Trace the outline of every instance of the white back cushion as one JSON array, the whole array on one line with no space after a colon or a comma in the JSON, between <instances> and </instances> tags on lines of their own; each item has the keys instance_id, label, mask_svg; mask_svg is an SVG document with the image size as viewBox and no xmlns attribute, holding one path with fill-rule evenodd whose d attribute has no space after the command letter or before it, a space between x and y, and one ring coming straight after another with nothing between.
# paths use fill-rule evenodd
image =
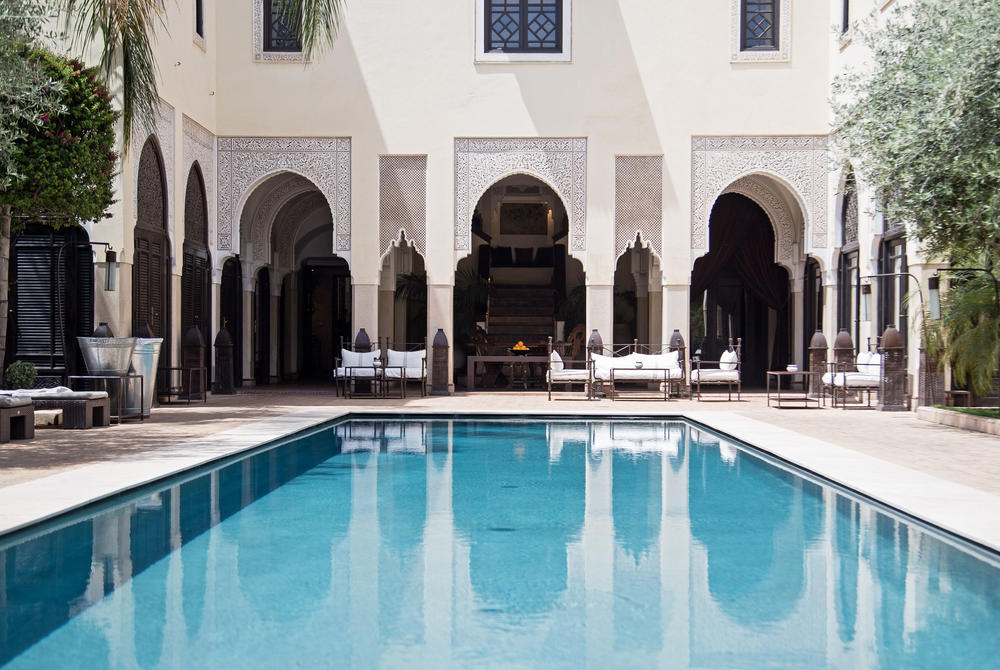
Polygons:
<instances>
[{"instance_id":1,"label":"white back cushion","mask_svg":"<svg viewBox=\"0 0 1000 670\"><path fill-rule=\"evenodd\" d=\"M871 355L868 351L862 351L857 354L856 359L856 366L858 371L861 372L867 373L867 366L869 363Z\"/></svg>"},{"instance_id":2,"label":"white back cushion","mask_svg":"<svg viewBox=\"0 0 1000 670\"><path fill-rule=\"evenodd\" d=\"M661 361L661 366L670 369L680 369L679 358L679 351L670 351L660 355Z\"/></svg>"},{"instance_id":3,"label":"white back cushion","mask_svg":"<svg viewBox=\"0 0 1000 670\"><path fill-rule=\"evenodd\" d=\"M560 371L564 369L564 365L563 361L561 357L557 351L552 351L550 357L550 369L554 371Z\"/></svg>"},{"instance_id":4,"label":"white back cushion","mask_svg":"<svg viewBox=\"0 0 1000 670\"><path fill-rule=\"evenodd\" d=\"M341 352L342 363L343 367L351 367L361 365L361 354L358 352L354 352L346 349L342 349Z\"/></svg>"},{"instance_id":5,"label":"white back cushion","mask_svg":"<svg viewBox=\"0 0 1000 670\"><path fill-rule=\"evenodd\" d=\"M357 354L360 359L358 365L366 367L370 367L374 365L378 365L381 352L378 349L370 352L358 352Z\"/></svg>"},{"instance_id":6,"label":"white back cushion","mask_svg":"<svg viewBox=\"0 0 1000 670\"><path fill-rule=\"evenodd\" d=\"M387 352L387 365L390 367L406 367L407 352L398 351L390 349Z\"/></svg>"},{"instance_id":7,"label":"white back cushion","mask_svg":"<svg viewBox=\"0 0 1000 670\"><path fill-rule=\"evenodd\" d=\"M406 367L412 369L419 369L423 366L423 362L426 357L426 351L424 348L423 350L411 351L405 353Z\"/></svg>"},{"instance_id":8,"label":"white back cushion","mask_svg":"<svg viewBox=\"0 0 1000 670\"><path fill-rule=\"evenodd\" d=\"M726 350L720 357L720 370L732 371L736 369L738 357L735 350L730 351Z\"/></svg>"},{"instance_id":9,"label":"white back cushion","mask_svg":"<svg viewBox=\"0 0 1000 670\"><path fill-rule=\"evenodd\" d=\"M882 359L881 355L877 353L874 353L870 356L866 372L870 375L881 375L881 367Z\"/></svg>"},{"instance_id":10,"label":"white back cushion","mask_svg":"<svg viewBox=\"0 0 1000 670\"><path fill-rule=\"evenodd\" d=\"M594 364L595 374L604 378L608 378L610 375L610 370L612 366L612 357L599 354L591 354L591 358Z\"/></svg>"}]
</instances>

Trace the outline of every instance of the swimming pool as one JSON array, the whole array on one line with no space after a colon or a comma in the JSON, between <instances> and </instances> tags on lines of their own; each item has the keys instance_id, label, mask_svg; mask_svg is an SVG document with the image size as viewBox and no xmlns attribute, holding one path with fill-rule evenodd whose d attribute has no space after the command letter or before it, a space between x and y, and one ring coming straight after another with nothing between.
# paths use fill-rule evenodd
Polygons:
<instances>
[{"instance_id":1,"label":"swimming pool","mask_svg":"<svg viewBox=\"0 0 1000 670\"><path fill-rule=\"evenodd\" d=\"M1000 567L995 557L781 466L709 431L681 422L641 420L355 420L328 425L263 450L6 539L0 545L0 661L11 668L376 666L577 667L610 663L632 667L748 668L989 667L1000 657Z\"/></svg>"}]
</instances>

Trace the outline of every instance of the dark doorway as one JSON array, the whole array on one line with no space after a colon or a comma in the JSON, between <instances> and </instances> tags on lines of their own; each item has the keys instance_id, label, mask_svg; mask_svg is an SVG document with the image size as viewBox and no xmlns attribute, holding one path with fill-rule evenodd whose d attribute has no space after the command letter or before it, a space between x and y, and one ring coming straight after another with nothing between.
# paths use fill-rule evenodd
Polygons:
<instances>
[{"instance_id":1,"label":"dark doorway","mask_svg":"<svg viewBox=\"0 0 1000 670\"><path fill-rule=\"evenodd\" d=\"M185 202L185 233L181 285L181 338L196 324L206 345L206 355L205 362L208 378L211 379L212 349L213 338L211 318L210 273L210 259L207 244L207 210L203 181L199 167L196 163L189 173Z\"/></svg>"},{"instance_id":2,"label":"dark doorway","mask_svg":"<svg viewBox=\"0 0 1000 670\"><path fill-rule=\"evenodd\" d=\"M350 273L348 265L344 260L338 258L305 260L302 267L301 318L301 363L302 378L332 379L333 359L340 355L341 342L351 342L351 296Z\"/></svg>"},{"instance_id":3,"label":"dark doorway","mask_svg":"<svg viewBox=\"0 0 1000 670\"><path fill-rule=\"evenodd\" d=\"M809 347L810 341L816 330L822 330L823 324L823 297L822 274L818 262L812 258L806 260L804 281L803 332L803 345L802 360L808 364L809 356Z\"/></svg>"},{"instance_id":4,"label":"dark doorway","mask_svg":"<svg viewBox=\"0 0 1000 670\"><path fill-rule=\"evenodd\" d=\"M261 268L257 276L254 306L253 330L255 381L257 385L265 385L270 383L270 304L271 300L270 291L270 274L268 268Z\"/></svg>"},{"instance_id":5,"label":"dark doorway","mask_svg":"<svg viewBox=\"0 0 1000 670\"><path fill-rule=\"evenodd\" d=\"M159 360L160 369L168 368L171 363L169 292L170 252L166 230L167 222L167 204L165 178L162 159L154 142L150 139L145 143L140 157L137 187L137 222L134 235L133 285L132 308L132 331L134 335L146 334L146 326L152 336L164 338Z\"/></svg>"},{"instance_id":6,"label":"dark doorway","mask_svg":"<svg viewBox=\"0 0 1000 670\"><path fill-rule=\"evenodd\" d=\"M230 258L225 263L223 267L220 297L221 326L226 328L233 340L233 373L235 386L242 386L243 378L243 357L242 353L243 337L242 329L243 321L243 306L242 273L240 261L236 258Z\"/></svg>"},{"instance_id":7,"label":"dark doorway","mask_svg":"<svg viewBox=\"0 0 1000 670\"><path fill-rule=\"evenodd\" d=\"M715 202L710 219L710 252L695 262L691 282L692 312L691 350L701 350L702 359L717 360L730 339L742 338L742 380L744 385L764 386L766 370L783 369L790 359L789 281L787 271L774 263L775 238L771 223L765 212L749 198L736 194L724 194Z\"/></svg>"},{"instance_id":8,"label":"dark doorway","mask_svg":"<svg viewBox=\"0 0 1000 670\"><path fill-rule=\"evenodd\" d=\"M86 231L76 226L68 226L57 231L46 225L30 223L16 239L11 255L10 320L8 326L8 342L6 366L15 360L25 360L34 364L43 383L62 384L64 375L81 374L87 372L76 341L76 336L89 336L93 333L94 291L93 256Z\"/></svg>"}]
</instances>

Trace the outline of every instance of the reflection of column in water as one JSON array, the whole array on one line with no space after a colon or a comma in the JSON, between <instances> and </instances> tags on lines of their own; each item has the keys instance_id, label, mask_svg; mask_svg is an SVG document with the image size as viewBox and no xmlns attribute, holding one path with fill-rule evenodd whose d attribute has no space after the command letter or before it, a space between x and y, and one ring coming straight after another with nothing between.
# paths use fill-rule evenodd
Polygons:
<instances>
[{"instance_id":1,"label":"reflection of column in water","mask_svg":"<svg viewBox=\"0 0 1000 670\"><path fill-rule=\"evenodd\" d=\"M443 453L437 452L428 455L435 467L426 468L427 506L426 513L427 519L424 536L423 587L423 615L425 650L425 658L442 659L450 658L452 653L453 608L454 600L452 586L455 580L455 532L452 499L453 455L453 422L449 421L444 432L446 436Z\"/></svg>"},{"instance_id":2,"label":"reflection of column in water","mask_svg":"<svg viewBox=\"0 0 1000 670\"><path fill-rule=\"evenodd\" d=\"M366 653L378 647L378 587L379 565L373 558L379 556L379 521L377 512L379 455L368 452L357 452L347 456L355 466L352 470L352 482L351 520L348 532L350 551L350 613L347 624L352 656L350 666L361 667L366 666Z\"/></svg>"},{"instance_id":3,"label":"reflection of column in water","mask_svg":"<svg viewBox=\"0 0 1000 670\"><path fill-rule=\"evenodd\" d=\"M609 644L611 637L607 633L608 622L613 620L612 603L608 596L613 590L614 534L611 513L612 474L609 453L598 460L589 457L585 466L585 514L582 535L582 543L584 548L586 601L586 647L587 667L599 667L603 659L609 658L612 650ZM597 429L598 424L590 423L591 430ZM592 439L588 453L594 445Z\"/></svg>"}]
</instances>

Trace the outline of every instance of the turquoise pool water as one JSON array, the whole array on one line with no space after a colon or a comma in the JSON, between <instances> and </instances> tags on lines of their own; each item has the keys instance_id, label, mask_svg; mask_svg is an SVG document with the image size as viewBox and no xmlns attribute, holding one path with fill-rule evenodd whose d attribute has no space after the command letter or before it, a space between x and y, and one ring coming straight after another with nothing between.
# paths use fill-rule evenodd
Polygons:
<instances>
[{"instance_id":1,"label":"turquoise pool water","mask_svg":"<svg viewBox=\"0 0 1000 670\"><path fill-rule=\"evenodd\" d=\"M109 506L0 543L0 663L12 668L540 667L803 668L986 668L1000 665L1000 568L994 557L965 547L836 490L798 476L704 430L670 421L386 421L348 421Z\"/></svg>"}]
</instances>

